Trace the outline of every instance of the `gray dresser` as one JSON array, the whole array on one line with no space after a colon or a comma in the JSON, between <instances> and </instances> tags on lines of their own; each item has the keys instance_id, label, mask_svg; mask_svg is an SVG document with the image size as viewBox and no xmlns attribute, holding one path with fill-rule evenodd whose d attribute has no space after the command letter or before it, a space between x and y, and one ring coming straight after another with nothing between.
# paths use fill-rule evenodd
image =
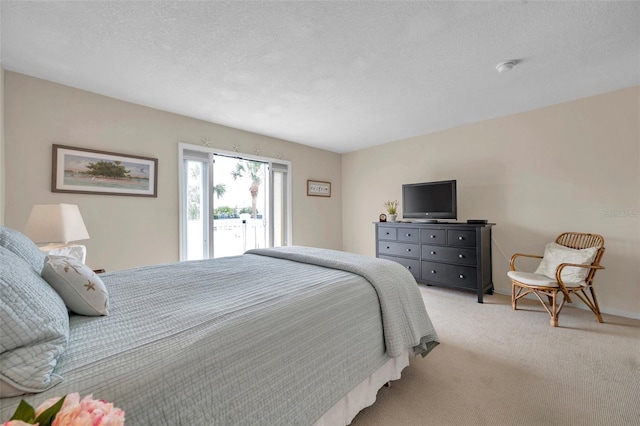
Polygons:
<instances>
[{"instance_id":1,"label":"gray dresser","mask_svg":"<svg viewBox=\"0 0 640 426\"><path fill-rule=\"evenodd\" d=\"M493 294L491 251L491 227L496 224L434 223L375 222L376 232L376 256L400 263L410 271L418 282L426 284L476 292L479 304L483 302L483 293Z\"/></svg>"}]
</instances>

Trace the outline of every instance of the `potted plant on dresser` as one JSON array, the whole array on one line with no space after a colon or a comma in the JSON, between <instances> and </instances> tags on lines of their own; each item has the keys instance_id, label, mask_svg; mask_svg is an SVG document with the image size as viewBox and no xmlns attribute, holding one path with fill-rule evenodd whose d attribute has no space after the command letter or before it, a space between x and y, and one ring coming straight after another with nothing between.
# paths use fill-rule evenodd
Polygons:
<instances>
[{"instance_id":1,"label":"potted plant on dresser","mask_svg":"<svg viewBox=\"0 0 640 426\"><path fill-rule=\"evenodd\" d=\"M399 202L396 200L392 201L388 201L384 203L384 207L386 208L387 212L387 220L390 222L395 222L397 217L397 210Z\"/></svg>"}]
</instances>

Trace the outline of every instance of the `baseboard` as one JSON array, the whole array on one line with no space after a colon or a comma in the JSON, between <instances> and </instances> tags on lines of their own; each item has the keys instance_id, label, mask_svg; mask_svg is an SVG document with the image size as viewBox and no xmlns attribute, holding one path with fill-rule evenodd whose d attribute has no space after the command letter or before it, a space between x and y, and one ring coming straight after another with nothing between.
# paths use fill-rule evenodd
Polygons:
<instances>
[{"instance_id":1,"label":"baseboard","mask_svg":"<svg viewBox=\"0 0 640 426\"><path fill-rule=\"evenodd\" d=\"M627 318L636 319L640 320L640 313L636 312L630 312L614 309L608 309L600 307L601 313L606 314L618 316ZM574 302L565 306L573 307L585 310L590 310L590 308L577 298L571 298ZM494 293L511 297L511 292L506 292L495 289ZM538 299L533 295L526 295L524 299L534 300Z\"/></svg>"}]
</instances>

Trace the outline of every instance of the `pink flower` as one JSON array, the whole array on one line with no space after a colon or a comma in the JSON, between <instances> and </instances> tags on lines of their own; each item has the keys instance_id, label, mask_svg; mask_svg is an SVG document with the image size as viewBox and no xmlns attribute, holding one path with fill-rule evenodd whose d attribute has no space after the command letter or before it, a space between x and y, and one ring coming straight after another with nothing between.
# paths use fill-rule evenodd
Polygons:
<instances>
[{"instance_id":1,"label":"pink flower","mask_svg":"<svg viewBox=\"0 0 640 426\"><path fill-rule=\"evenodd\" d=\"M55 425L59 426L66 425L74 425L73 421L80 413L80 397L78 393L72 393L68 394L60 410L57 414L51 426Z\"/></svg>"},{"instance_id":2,"label":"pink flower","mask_svg":"<svg viewBox=\"0 0 640 426\"><path fill-rule=\"evenodd\" d=\"M124 425L124 411L118 408L113 406L113 404L103 400L93 400L91 394L80 400L79 393L72 393L67 396L60 410L53 421L52 426L120 426ZM36 411L36 417L45 410L55 404L61 398L52 398L40 405Z\"/></svg>"},{"instance_id":3,"label":"pink flower","mask_svg":"<svg viewBox=\"0 0 640 426\"><path fill-rule=\"evenodd\" d=\"M19 420L10 420L12 421L8 421L2 424L2 426L38 426L38 422L33 425L29 424Z\"/></svg>"},{"instance_id":4,"label":"pink flower","mask_svg":"<svg viewBox=\"0 0 640 426\"><path fill-rule=\"evenodd\" d=\"M36 408L35 413L36 418L46 410L52 406L56 403L62 398L60 397L56 397L48 399L42 403ZM63 405L67 403L66 399ZM67 399L68 401L69 397L68 395ZM74 395L78 395L77 393Z\"/></svg>"}]
</instances>

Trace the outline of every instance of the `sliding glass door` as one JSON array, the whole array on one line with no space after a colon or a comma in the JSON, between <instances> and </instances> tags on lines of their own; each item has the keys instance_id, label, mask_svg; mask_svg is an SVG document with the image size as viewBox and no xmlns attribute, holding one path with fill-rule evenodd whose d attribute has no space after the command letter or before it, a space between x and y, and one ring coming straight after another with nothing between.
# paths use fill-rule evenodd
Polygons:
<instances>
[{"instance_id":1,"label":"sliding glass door","mask_svg":"<svg viewBox=\"0 0 640 426\"><path fill-rule=\"evenodd\" d=\"M209 205L208 186L209 176L208 158L201 158L192 155L184 158L184 182L185 198L183 206L184 213L183 217L184 221L183 225L185 242L184 247L184 255L186 260L201 259L208 257L208 247L209 243L208 232L208 217Z\"/></svg>"},{"instance_id":2,"label":"sliding glass door","mask_svg":"<svg viewBox=\"0 0 640 426\"><path fill-rule=\"evenodd\" d=\"M268 217L266 193L269 189L269 183L267 176L268 163L260 161L250 160L214 154L213 158L214 163L213 232L213 257L223 257L241 254L248 249L268 247L267 221Z\"/></svg>"},{"instance_id":3,"label":"sliding glass door","mask_svg":"<svg viewBox=\"0 0 640 426\"><path fill-rule=\"evenodd\" d=\"M289 245L291 228L290 224L289 163L284 161L247 156L184 144L180 144L180 170L181 184L180 188L181 218L181 260L192 260L240 255L247 249Z\"/></svg>"}]
</instances>

